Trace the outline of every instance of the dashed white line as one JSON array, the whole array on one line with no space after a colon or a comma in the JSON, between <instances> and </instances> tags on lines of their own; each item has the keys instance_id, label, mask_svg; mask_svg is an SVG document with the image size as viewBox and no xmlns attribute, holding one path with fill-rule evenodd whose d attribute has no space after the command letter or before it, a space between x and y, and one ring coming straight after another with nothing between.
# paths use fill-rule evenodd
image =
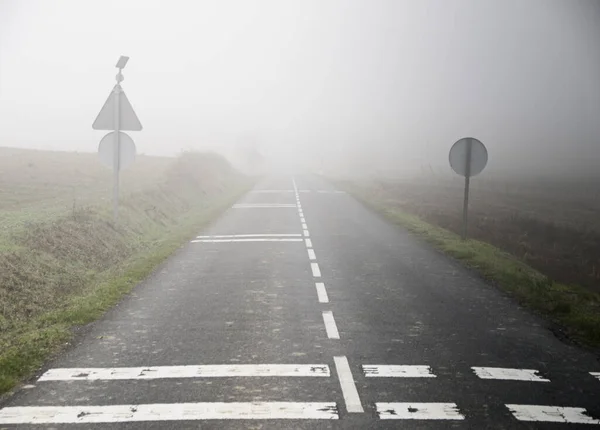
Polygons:
<instances>
[{"instance_id":1,"label":"dashed white line","mask_svg":"<svg viewBox=\"0 0 600 430\"><path fill-rule=\"evenodd\" d=\"M222 238L241 238L264 237L301 237L301 234L235 234L233 235L211 235L197 236L196 239Z\"/></svg>"},{"instance_id":2,"label":"dashed white line","mask_svg":"<svg viewBox=\"0 0 600 430\"><path fill-rule=\"evenodd\" d=\"M305 239L306 247L308 248L312 248L313 244L312 246L312 243L311 239Z\"/></svg>"},{"instance_id":3,"label":"dashed white line","mask_svg":"<svg viewBox=\"0 0 600 430\"><path fill-rule=\"evenodd\" d=\"M243 238L238 239L202 239L192 240L191 243L221 243L244 242L302 242L302 238Z\"/></svg>"},{"instance_id":4,"label":"dashed white line","mask_svg":"<svg viewBox=\"0 0 600 430\"><path fill-rule=\"evenodd\" d=\"M309 258L309 260L316 260L316 256L314 250L312 249L307 249L308 254Z\"/></svg>"},{"instance_id":5,"label":"dashed white line","mask_svg":"<svg viewBox=\"0 0 600 430\"><path fill-rule=\"evenodd\" d=\"M306 223L302 223L302 228L304 229L308 229L307 224Z\"/></svg>"},{"instance_id":6,"label":"dashed white line","mask_svg":"<svg viewBox=\"0 0 600 430\"><path fill-rule=\"evenodd\" d=\"M258 419L338 419L336 403L302 402L206 402L204 403L142 404L99 406L41 406L9 407L0 410L0 424L74 424L130 422L176 421L187 420L193 421L202 420Z\"/></svg>"},{"instance_id":7,"label":"dashed white line","mask_svg":"<svg viewBox=\"0 0 600 430\"><path fill-rule=\"evenodd\" d=\"M305 223L306 221L304 217L301 217L300 221L301 219L301 223Z\"/></svg>"},{"instance_id":8,"label":"dashed white line","mask_svg":"<svg viewBox=\"0 0 600 430\"><path fill-rule=\"evenodd\" d=\"M312 273L314 277L321 277L321 272L318 263L311 263L311 267Z\"/></svg>"},{"instance_id":9,"label":"dashed white line","mask_svg":"<svg viewBox=\"0 0 600 430\"><path fill-rule=\"evenodd\" d=\"M461 414L455 403L400 403L394 402L390 403L384 402L382 403L375 403L377 413L380 419L395 419L438 420L464 420L465 416Z\"/></svg>"},{"instance_id":10,"label":"dashed white line","mask_svg":"<svg viewBox=\"0 0 600 430\"><path fill-rule=\"evenodd\" d=\"M365 377L393 377L416 378L434 378L437 376L432 373L431 367L426 365L363 365L362 368Z\"/></svg>"},{"instance_id":11,"label":"dashed white line","mask_svg":"<svg viewBox=\"0 0 600 430\"><path fill-rule=\"evenodd\" d=\"M329 303L329 301L327 293L325 288L324 283L315 283L316 287L318 299L319 303Z\"/></svg>"},{"instance_id":12,"label":"dashed white line","mask_svg":"<svg viewBox=\"0 0 600 430\"><path fill-rule=\"evenodd\" d=\"M237 209L244 209L242 208L250 209L254 209L275 208L294 208L297 206L293 204L236 204L232 206L232 208Z\"/></svg>"},{"instance_id":13,"label":"dashed white line","mask_svg":"<svg viewBox=\"0 0 600 430\"><path fill-rule=\"evenodd\" d=\"M329 339L340 339L339 334L333 315L331 311L325 311L322 313L327 335Z\"/></svg>"},{"instance_id":14,"label":"dashed white line","mask_svg":"<svg viewBox=\"0 0 600 430\"><path fill-rule=\"evenodd\" d=\"M517 420L524 421L547 422L573 423L584 424L600 424L600 420L592 418L584 408L535 405L506 404L506 406Z\"/></svg>"},{"instance_id":15,"label":"dashed white line","mask_svg":"<svg viewBox=\"0 0 600 430\"><path fill-rule=\"evenodd\" d=\"M334 360L344 399L346 406L347 413L360 413L364 412L356 387L348 361L345 356L335 356Z\"/></svg>"},{"instance_id":16,"label":"dashed white line","mask_svg":"<svg viewBox=\"0 0 600 430\"><path fill-rule=\"evenodd\" d=\"M309 237L310 235L308 230L303 230L303 234L305 237Z\"/></svg>"},{"instance_id":17,"label":"dashed white line","mask_svg":"<svg viewBox=\"0 0 600 430\"><path fill-rule=\"evenodd\" d=\"M186 378L242 377L330 377L329 365L321 364L308 364L304 365L284 364L227 364L225 365L192 365L170 366L125 367L117 368L57 368L48 370L39 378L37 382L52 381L82 381L105 380L120 380Z\"/></svg>"},{"instance_id":18,"label":"dashed white line","mask_svg":"<svg viewBox=\"0 0 600 430\"><path fill-rule=\"evenodd\" d=\"M477 376L482 379L509 380L516 380L534 382L550 382L550 380L544 378L537 374L539 370L529 369L503 368L484 367L472 367L472 369Z\"/></svg>"}]
</instances>

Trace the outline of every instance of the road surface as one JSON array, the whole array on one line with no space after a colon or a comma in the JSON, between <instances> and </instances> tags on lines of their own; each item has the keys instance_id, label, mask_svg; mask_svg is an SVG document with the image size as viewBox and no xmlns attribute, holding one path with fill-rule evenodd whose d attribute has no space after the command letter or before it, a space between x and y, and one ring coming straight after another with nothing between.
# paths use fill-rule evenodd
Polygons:
<instances>
[{"instance_id":1,"label":"road surface","mask_svg":"<svg viewBox=\"0 0 600 430\"><path fill-rule=\"evenodd\" d=\"M135 288L133 293L78 337L78 341L0 409L0 428L205 429L245 428L336 429L538 429L595 428L600 422L600 365L594 356L558 340L539 318L529 314L493 287L397 227L392 225L318 177L303 176L266 179Z\"/></svg>"}]
</instances>

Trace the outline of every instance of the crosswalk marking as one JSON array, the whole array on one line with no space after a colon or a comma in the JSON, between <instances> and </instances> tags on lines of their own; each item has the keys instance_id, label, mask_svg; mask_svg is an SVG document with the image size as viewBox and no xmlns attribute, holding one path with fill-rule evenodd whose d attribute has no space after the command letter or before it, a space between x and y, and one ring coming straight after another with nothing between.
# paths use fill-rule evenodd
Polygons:
<instances>
[{"instance_id":1,"label":"crosswalk marking","mask_svg":"<svg viewBox=\"0 0 600 430\"><path fill-rule=\"evenodd\" d=\"M15 424L72 424L131 422L166 421L197 420L258 419L339 419L336 403L325 402L206 402L204 403L142 404L99 406L41 406L9 407L0 410L0 425Z\"/></svg>"},{"instance_id":2,"label":"crosswalk marking","mask_svg":"<svg viewBox=\"0 0 600 430\"><path fill-rule=\"evenodd\" d=\"M592 418L584 408L532 405L507 404L506 406L517 420L524 421L551 422L589 424L600 424L600 420Z\"/></svg>"},{"instance_id":3,"label":"crosswalk marking","mask_svg":"<svg viewBox=\"0 0 600 430\"><path fill-rule=\"evenodd\" d=\"M361 365L365 377L394 377L417 378L434 378L437 376L433 374L430 366L422 365Z\"/></svg>"},{"instance_id":4,"label":"crosswalk marking","mask_svg":"<svg viewBox=\"0 0 600 430\"><path fill-rule=\"evenodd\" d=\"M239 377L330 377L330 371L329 366L324 364L307 364L303 365L287 364L228 364L224 365L196 365L129 367L115 368L60 368L50 369L40 377L37 381L108 380L150 379L179 378Z\"/></svg>"},{"instance_id":5,"label":"crosswalk marking","mask_svg":"<svg viewBox=\"0 0 600 430\"><path fill-rule=\"evenodd\" d=\"M537 374L540 371L532 369L499 368L489 367L472 367L472 369L479 378L484 379L509 380L516 380L534 382L550 382L550 380L544 378Z\"/></svg>"},{"instance_id":6,"label":"crosswalk marking","mask_svg":"<svg viewBox=\"0 0 600 430\"><path fill-rule=\"evenodd\" d=\"M456 404L452 403L380 403L375 404L377 413L380 419L404 419L427 420L464 420L465 416L460 413Z\"/></svg>"}]
</instances>

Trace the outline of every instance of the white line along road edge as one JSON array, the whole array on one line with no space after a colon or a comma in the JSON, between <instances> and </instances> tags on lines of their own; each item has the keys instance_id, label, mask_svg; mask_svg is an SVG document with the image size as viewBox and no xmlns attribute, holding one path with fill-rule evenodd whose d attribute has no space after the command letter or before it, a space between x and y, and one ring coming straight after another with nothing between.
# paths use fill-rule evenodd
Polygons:
<instances>
[{"instance_id":1,"label":"white line along road edge","mask_svg":"<svg viewBox=\"0 0 600 430\"><path fill-rule=\"evenodd\" d=\"M207 403L142 404L99 406L46 406L10 407L0 410L0 425L13 424L71 424L134 422L148 422L157 421L253 419L339 419L336 403L298 402L235 402L227 403L221 402Z\"/></svg>"},{"instance_id":2,"label":"white line along road edge","mask_svg":"<svg viewBox=\"0 0 600 430\"><path fill-rule=\"evenodd\" d=\"M356 387L348 361L345 356L336 356L334 359L336 369L340 383L346 407L347 413L360 413L364 412Z\"/></svg>"},{"instance_id":3,"label":"white line along road edge","mask_svg":"<svg viewBox=\"0 0 600 430\"><path fill-rule=\"evenodd\" d=\"M464 420L465 418L459 411L456 403L375 403L376 409L379 419L395 419L393 420L404 419L433 420Z\"/></svg>"},{"instance_id":4,"label":"white line along road edge","mask_svg":"<svg viewBox=\"0 0 600 430\"><path fill-rule=\"evenodd\" d=\"M437 376L433 374L430 366L422 365L361 365L365 377L394 377L417 378L434 378Z\"/></svg>"},{"instance_id":5,"label":"white line along road edge","mask_svg":"<svg viewBox=\"0 0 600 430\"><path fill-rule=\"evenodd\" d=\"M588 424L600 424L600 420L595 419L588 415L586 409L582 408L572 407L544 406L538 405L529 405L507 404L506 406L517 420L524 421L549 422Z\"/></svg>"},{"instance_id":6,"label":"white line along road edge","mask_svg":"<svg viewBox=\"0 0 600 430\"><path fill-rule=\"evenodd\" d=\"M544 378L537 374L539 370L529 369L503 368L482 367L472 367L472 369L479 378L484 379L507 380L516 380L534 382L550 382L550 380Z\"/></svg>"},{"instance_id":7,"label":"white line along road edge","mask_svg":"<svg viewBox=\"0 0 600 430\"><path fill-rule=\"evenodd\" d=\"M39 378L37 382L50 381L66 381L83 380L87 381L98 380L123 380L177 378L242 377L330 377L330 371L326 364L308 364L304 365L284 364L228 364L226 365L198 365L133 367L111 368L57 368L48 370Z\"/></svg>"},{"instance_id":8,"label":"white line along road edge","mask_svg":"<svg viewBox=\"0 0 600 430\"><path fill-rule=\"evenodd\" d=\"M324 311L322 313L327 335L329 339L340 339L339 334L333 315L331 311Z\"/></svg>"}]
</instances>

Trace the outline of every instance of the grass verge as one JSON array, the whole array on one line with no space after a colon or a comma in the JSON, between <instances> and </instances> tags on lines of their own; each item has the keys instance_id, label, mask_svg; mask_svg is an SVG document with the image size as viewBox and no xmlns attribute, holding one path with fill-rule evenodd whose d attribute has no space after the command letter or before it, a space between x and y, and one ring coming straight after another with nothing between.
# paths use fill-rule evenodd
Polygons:
<instances>
[{"instance_id":1,"label":"grass verge","mask_svg":"<svg viewBox=\"0 0 600 430\"><path fill-rule=\"evenodd\" d=\"M541 314L560 327L562 332L569 338L583 345L596 348L600 347L600 296L577 285L566 285L558 283L520 261L515 257L486 243L474 240L464 241L454 233L426 222L417 217L390 205L384 200L377 197L367 189L352 183L337 181L338 185L353 195L364 204L385 216L389 220L405 228L446 254L460 261L466 266L480 274L486 280L508 293L524 306Z\"/></svg>"}]
</instances>

